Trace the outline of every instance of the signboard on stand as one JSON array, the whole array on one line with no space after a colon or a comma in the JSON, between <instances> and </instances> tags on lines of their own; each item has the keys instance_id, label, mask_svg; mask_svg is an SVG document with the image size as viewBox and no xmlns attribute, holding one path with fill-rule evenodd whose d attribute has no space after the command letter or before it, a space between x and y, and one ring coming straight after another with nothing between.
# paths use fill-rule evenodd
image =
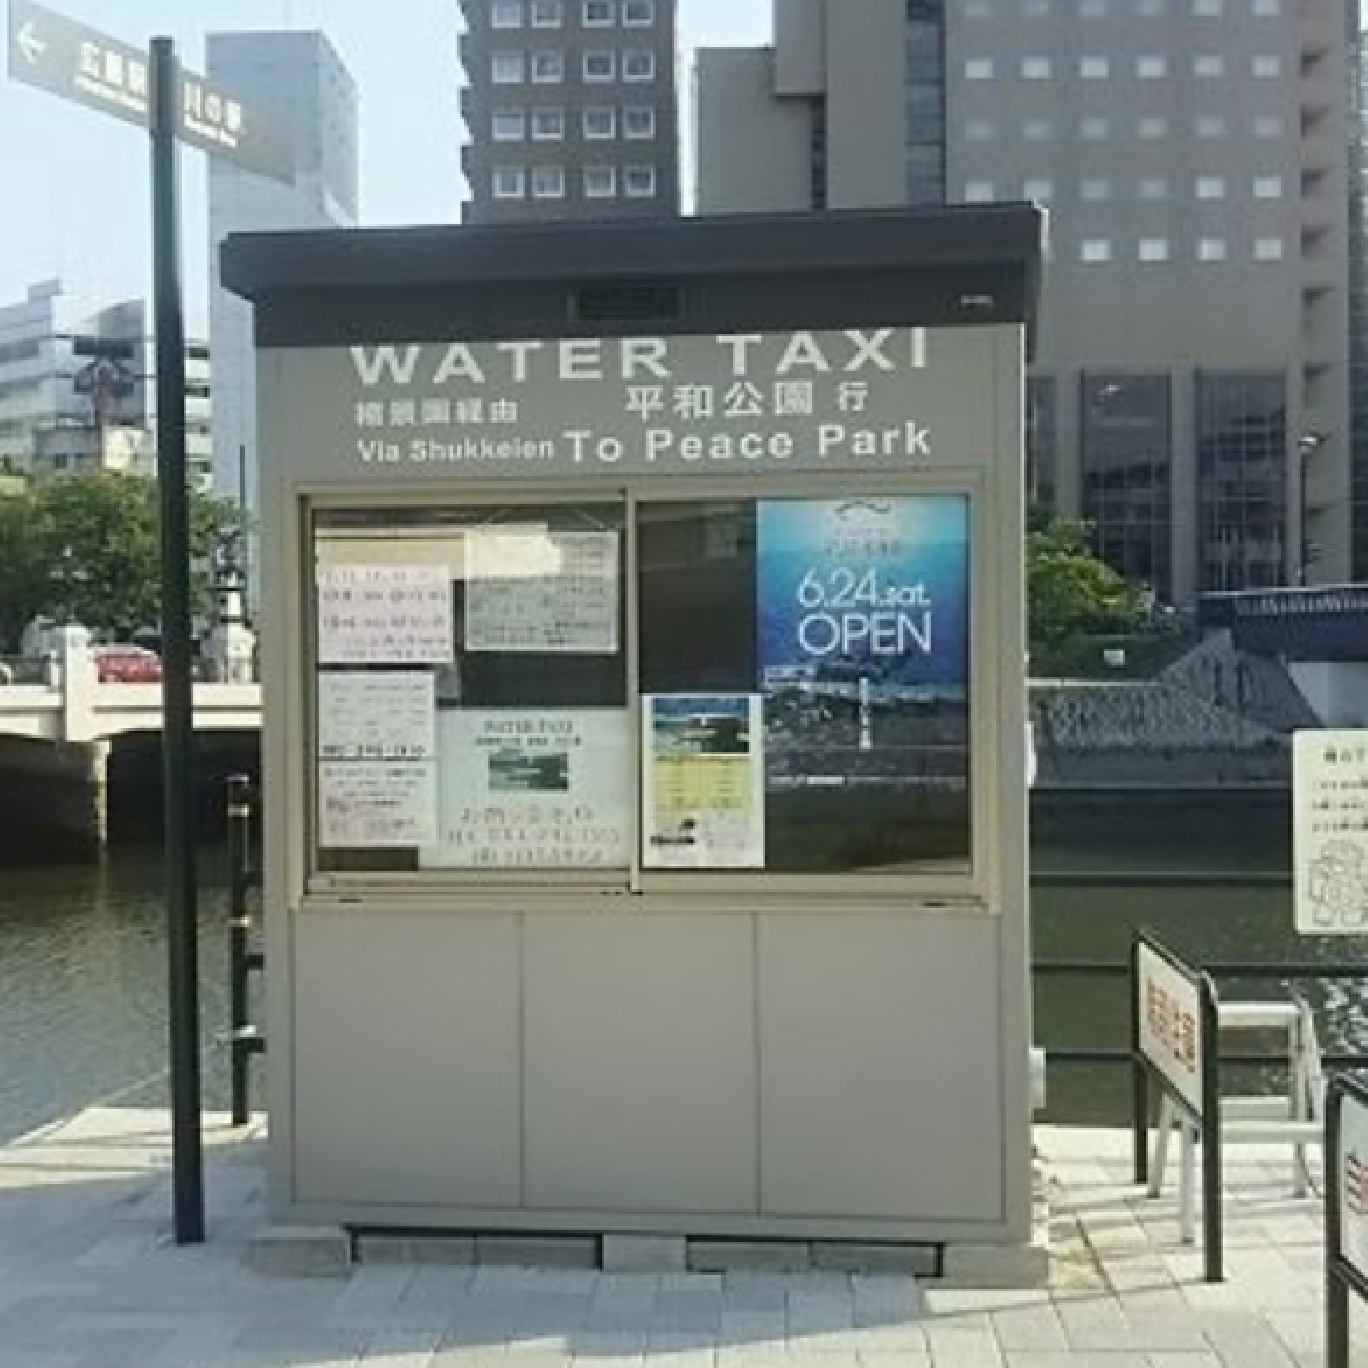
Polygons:
<instances>
[{"instance_id":1,"label":"signboard on stand","mask_svg":"<svg viewBox=\"0 0 1368 1368\"><path fill-rule=\"evenodd\" d=\"M1362 935L1368 932L1368 730L1306 730L1293 736L1293 840L1296 930L1302 935Z\"/></svg>"}]
</instances>

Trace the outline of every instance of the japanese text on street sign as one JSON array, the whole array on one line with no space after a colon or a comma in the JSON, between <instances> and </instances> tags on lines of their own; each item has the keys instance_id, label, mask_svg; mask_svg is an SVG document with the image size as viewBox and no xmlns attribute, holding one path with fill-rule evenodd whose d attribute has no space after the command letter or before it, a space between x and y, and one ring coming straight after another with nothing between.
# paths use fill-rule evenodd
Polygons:
<instances>
[{"instance_id":1,"label":"japanese text on street sign","mask_svg":"<svg viewBox=\"0 0 1368 1368\"><path fill-rule=\"evenodd\" d=\"M26 0L10 0L8 62L10 76L15 80L147 128L151 121L152 96L148 53ZM287 182L293 179L292 155L287 145L255 114L234 97L212 86L201 77L181 70L178 81L176 134L181 140L235 161L246 169Z\"/></svg>"}]
</instances>

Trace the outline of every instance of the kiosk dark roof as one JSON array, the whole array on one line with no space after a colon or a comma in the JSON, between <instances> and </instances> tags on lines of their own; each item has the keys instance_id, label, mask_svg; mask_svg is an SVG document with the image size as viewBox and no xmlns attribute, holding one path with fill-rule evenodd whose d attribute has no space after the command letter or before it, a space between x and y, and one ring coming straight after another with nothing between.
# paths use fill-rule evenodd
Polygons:
<instances>
[{"instance_id":1,"label":"kiosk dark roof","mask_svg":"<svg viewBox=\"0 0 1368 1368\"><path fill-rule=\"evenodd\" d=\"M982 207L697 218L647 227L635 224L459 226L231 235L221 250L222 280L230 290L256 303L258 345L290 346L445 337L514 337L554 331L570 336L826 327L879 324L1034 323L1044 215L1035 206L1016 204Z\"/></svg>"}]
</instances>

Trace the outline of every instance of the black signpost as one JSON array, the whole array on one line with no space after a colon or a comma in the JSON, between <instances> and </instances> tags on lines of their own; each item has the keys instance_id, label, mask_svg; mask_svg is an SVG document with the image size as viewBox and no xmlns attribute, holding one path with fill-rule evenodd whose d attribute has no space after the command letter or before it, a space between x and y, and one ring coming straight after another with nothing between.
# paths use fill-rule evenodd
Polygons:
<instances>
[{"instance_id":1,"label":"black signpost","mask_svg":"<svg viewBox=\"0 0 1368 1368\"><path fill-rule=\"evenodd\" d=\"M164 868L167 923L174 1234L177 1244L198 1243L205 1239L199 1053L193 696L185 399L185 358L179 225L178 143L184 140L263 175L291 180L289 149L232 96L181 70L170 38L154 38L149 54L24 0L10 0L8 61L11 78L147 128L151 136L158 471L161 518L161 619L163 660Z\"/></svg>"}]
</instances>

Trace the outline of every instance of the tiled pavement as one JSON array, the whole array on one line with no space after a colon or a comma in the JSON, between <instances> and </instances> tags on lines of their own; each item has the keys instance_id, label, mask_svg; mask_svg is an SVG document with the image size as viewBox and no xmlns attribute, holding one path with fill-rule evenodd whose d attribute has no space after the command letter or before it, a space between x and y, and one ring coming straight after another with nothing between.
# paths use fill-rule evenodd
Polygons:
<instances>
[{"instance_id":1,"label":"tiled pavement","mask_svg":"<svg viewBox=\"0 0 1368 1368\"><path fill-rule=\"evenodd\" d=\"M289 1279L250 1272L240 1259L248 1235L263 1222L259 1131L245 1138L217 1122L208 1128L210 1239L205 1246L178 1249L169 1243L166 1117L150 1111L93 1111L0 1150L0 1368L255 1368L368 1364L405 1368L627 1368L749 1368L1310 1368L1321 1363L1321 1227L1317 1201L1291 1199L1287 1161L1232 1151L1227 1158L1227 1282L1202 1284L1200 1250L1178 1244L1175 1201L1146 1202L1131 1186L1124 1134L1041 1127L1037 1143L1050 1173L1055 1261L1051 1288L964 1292L895 1276L726 1274L628 1275L492 1267L364 1265L345 1279ZM1368 1367L1368 1333L1354 1360Z\"/></svg>"}]
</instances>

